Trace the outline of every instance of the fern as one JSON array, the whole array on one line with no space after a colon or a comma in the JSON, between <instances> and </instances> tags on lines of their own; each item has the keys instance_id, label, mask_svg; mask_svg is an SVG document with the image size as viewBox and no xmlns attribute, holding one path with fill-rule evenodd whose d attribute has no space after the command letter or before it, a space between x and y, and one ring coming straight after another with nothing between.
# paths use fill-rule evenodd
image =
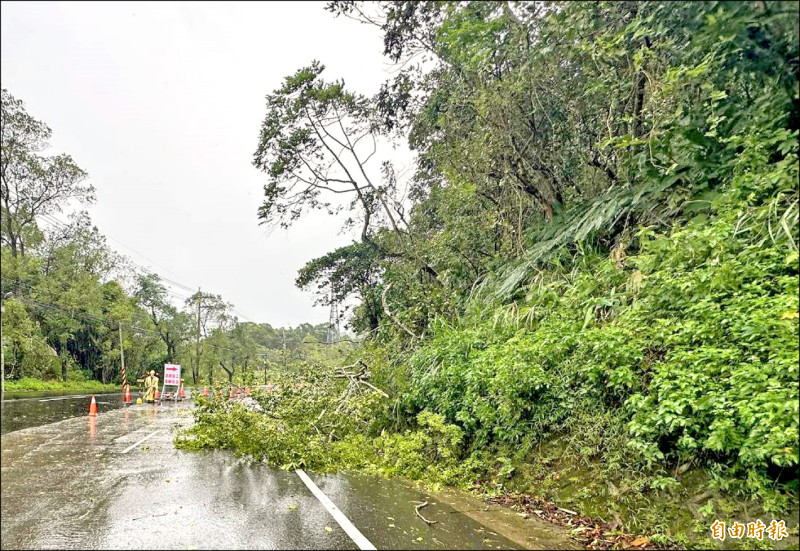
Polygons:
<instances>
[{"instance_id":1,"label":"fern","mask_svg":"<svg viewBox=\"0 0 800 551\"><path fill-rule=\"evenodd\" d=\"M677 175L663 180L634 187L613 188L593 199L564 211L550 223L538 226L529 233L528 239L535 243L517 263L503 267L491 277L486 278L475 290L473 298L480 301L490 298L504 304L512 298L543 264L550 260L555 252L571 244L578 244L602 236L614 237L612 233L621 219L644 220L674 216L678 213L665 205L666 192L679 181ZM619 231L626 229L624 225Z\"/></svg>"}]
</instances>

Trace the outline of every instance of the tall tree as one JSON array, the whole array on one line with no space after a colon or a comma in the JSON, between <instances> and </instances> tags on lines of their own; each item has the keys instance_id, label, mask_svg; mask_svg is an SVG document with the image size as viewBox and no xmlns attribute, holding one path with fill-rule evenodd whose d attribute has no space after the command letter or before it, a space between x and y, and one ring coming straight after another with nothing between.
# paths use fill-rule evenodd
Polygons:
<instances>
[{"instance_id":1,"label":"tall tree","mask_svg":"<svg viewBox=\"0 0 800 551\"><path fill-rule=\"evenodd\" d=\"M84 213L78 213L68 226L55 228L45 233L41 245L31 249L24 261L36 267L35 273L17 281L16 295L28 305L34 318L38 321L50 345L57 351L61 361L61 378L67 381L70 369L77 368L91 370L100 380L112 376L118 364L117 332L120 321L130 319L132 305L117 284L109 280L114 264L114 255L107 247L103 238Z\"/></svg>"},{"instance_id":2,"label":"tall tree","mask_svg":"<svg viewBox=\"0 0 800 551\"><path fill-rule=\"evenodd\" d=\"M2 94L2 154L0 158L0 196L2 219L2 242L10 246L13 257L24 256L27 242L36 223L36 217L61 211L67 201L74 199L84 202L91 202L95 198L93 185L84 182L87 175L68 154L44 155L53 132L46 124L37 120L28 114L22 101L15 98L4 88Z\"/></svg>"},{"instance_id":3,"label":"tall tree","mask_svg":"<svg viewBox=\"0 0 800 551\"><path fill-rule=\"evenodd\" d=\"M308 209L321 209L333 213L341 210L344 206L337 203L337 197L351 198L350 209L358 207L362 221L361 239L369 242L376 223L385 220L396 234L401 232L402 216L398 201L394 200L395 182L391 177L376 182L376 176L368 164L377 153L378 133L373 123L368 99L346 90L343 81L327 82L320 78L325 66L316 61L285 79L283 86L267 97L267 110L254 159L255 166L268 173L270 180L264 189L266 198L259 211L259 217L265 222L278 222L287 227Z\"/></svg>"},{"instance_id":4,"label":"tall tree","mask_svg":"<svg viewBox=\"0 0 800 551\"><path fill-rule=\"evenodd\" d=\"M195 348L192 369L192 376L194 385L199 382L202 351L200 340L208 337L211 329L224 325L230 316L231 304L224 302L220 295L198 291L186 300L185 305L190 308L195 318Z\"/></svg>"},{"instance_id":5,"label":"tall tree","mask_svg":"<svg viewBox=\"0 0 800 551\"><path fill-rule=\"evenodd\" d=\"M179 311L169 301L166 288L161 282L158 274L146 274L139 277L138 284L135 294L141 306L148 312L158 334L166 347L166 355L165 359L167 363L174 363L177 359L177 347L187 340L192 330L192 319L190 315Z\"/></svg>"}]
</instances>

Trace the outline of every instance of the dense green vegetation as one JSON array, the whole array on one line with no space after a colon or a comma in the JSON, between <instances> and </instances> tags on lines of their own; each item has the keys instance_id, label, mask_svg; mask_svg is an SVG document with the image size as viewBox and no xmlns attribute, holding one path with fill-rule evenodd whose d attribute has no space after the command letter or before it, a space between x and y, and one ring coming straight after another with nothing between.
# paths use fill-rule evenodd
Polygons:
<instances>
[{"instance_id":1,"label":"dense green vegetation","mask_svg":"<svg viewBox=\"0 0 800 551\"><path fill-rule=\"evenodd\" d=\"M252 163L266 175L260 222L292 226L313 209L341 215L358 240L310 261L297 275L297 286L317 293L320 303L354 304L346 321L362 343L331 346L328 324L284 329L240 320L221 296L202 291L177 299L166 281L112 252L85 213L73 214L68 224L54 217L67 205L93 202L94 189L70 155L49 153L50 128L27 113L22 102L3 89L1 192L3 373L12 388L85 388L119 382L123 348L130 379L170 361L185 365L187 382L215 387L233 383L273 382L275 389L258 391L253 402L229 402L220 391L198 402L195 425L178 439L183 448L226 448L283 467L357 470L497 493L515 490L542 494L666 543L686 543L691 530L705 535L712 516L796 514L799 488L798 209L799 45L798 2L329 2L328 12L380 28L385 56L399 68L372 98L350 89L315 60L297 70L266 98L266 110ZM415 157L410 171L392 162L392 145L406 144Z\"/></svg>"},{"instance_id":2,"label":"dense green vegetation","mask_svg":"<svg viewBox=\"0 0 800 551\"><path fill-rule=\"evenodd\" d=\"M148 272L110 249L85 212L72 213L68 224L55 217L71 199L82 205L93 201L94 187L86 183L87 174L66 154L48 154L51 129L28 114L23 103L4 89L2 93L2 185L0 189L0 233L2 237L0 287L2 300L3 368L8 390L105 390L104 383L121 383L121 345L124 349L128 380L133 381L151 369L160 370L165 362L184 363L187 382L213 384L216 380L241 383L252 380L268 366L305 352L304 348L318 348L330 338L329 324L302 324L295 328L275 328L265 323L240 322L232 307L218 295L198 291L184 300L156 274Z\"/></svg>"},{"instance_id":3,"label":"dense green vegetation","mask_svg":"<svg viewBox=\"0 0 800 551\"><path fill-rule=\"evenodd\" d=\"M322 300L357 299L349 323L366 341L346 362L367 367L369 375L355 381L324 365L298 367L276 392L257 396L265 414L214 399L198 408L197 425L181 441L187 447L222 447L253 455L276 465L363 469L440 483L551 492L557 498L604 504L592 512L611 518L621 512L623 525L680 540L669 516L653 504L687 498L682 489L702 478L701 515L736 514L731 500L750 500L769 514L797 510L798 479L798 3L765 2L446 2L336 2L328 10L382 29L386 56L404 68L371 99L347 89L342 81L324 80L324 67L316 62L297 71L270 95L254 162L268 174L261 220L291 226L310 209L350 212L349 225L360 227L360 241L311 261L299 274L297 285L319 291ZM374 169L368 161L392 140L405 140L416 154L415 173L406 183L389 161ZM569 477L584 490L568 497L552 475L567 461L575 467ZM361 379L389 394L385 399Z\"/></svg>"},{"instance_id":4,"label":"dense green vegetation","mask_svg":"<svg viewBox=\"0 0 800 551\"><path fill-rule=\"evenodd\" d=\"M120 385L108 383L104 384L96 380L78 380L72 379L66 382L57 379L49 380L45 380L37 378L26 377L21 379L10 380L5 383L5 388L7 392L27 392L32 391L37 392L46 391L69 392L111 392L120 390Z\"/></svg>"}]
</instances>

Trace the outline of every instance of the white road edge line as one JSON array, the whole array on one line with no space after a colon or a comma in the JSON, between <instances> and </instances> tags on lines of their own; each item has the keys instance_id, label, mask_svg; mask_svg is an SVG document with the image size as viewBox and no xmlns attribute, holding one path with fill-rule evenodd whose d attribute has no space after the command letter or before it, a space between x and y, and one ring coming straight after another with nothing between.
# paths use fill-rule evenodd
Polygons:
<instances>
[{"instance_id":1,"label":"white road edge line","mask_svg":"<svg viewBox=\"0 0 800 551\"><path fill-rule=\"evenodd\" d=\"M159 429L143 438L127 448L123 451L120 453L124 454L130 451L137 446L150 438L161 431L161 429Z\"/></svg>"},{"instance_id":2,"label":"white road edge line","mask_svg":"<svg viewBox=\"0 0 800 551\"><path fill-rule=\"evenodd\" d=\"M319 488L302 469L296 469L296 473L309 489L318 499L346 533L361 550L376 550L376 548L349 520L338 508Z\"/></svg>"},{"instance_id":3,"label":"white road edge line","mask_svg":"<svg viewBox=\"0 0 800 551\"><path fill-rule=\"evenodd\" d=\"M53 401L72 399L82 398L85 396L81 395L76 395L78 396L70 396L54 398L39 399L40 402Z\"/></svg>"}]
</instances>

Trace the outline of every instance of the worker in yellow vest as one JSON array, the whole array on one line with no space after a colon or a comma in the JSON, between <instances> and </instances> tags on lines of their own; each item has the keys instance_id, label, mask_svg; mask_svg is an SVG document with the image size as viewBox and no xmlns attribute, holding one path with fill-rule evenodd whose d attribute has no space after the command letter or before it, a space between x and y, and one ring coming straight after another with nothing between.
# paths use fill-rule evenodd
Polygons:
<instances>
[{"instance_id":1,"label":"worker in yellow vest","mask_svg":"<svg viewBox=\"0 0 800 551\"><path fill-rule=\"evenodd\" d=\"M145 402L151 403L155 402L155 395L158 387L159 381L158 377L156 375L154 370L151 370L149 376L145 380L145 396L144 398Z\"/></svg>"}]
</instances>

